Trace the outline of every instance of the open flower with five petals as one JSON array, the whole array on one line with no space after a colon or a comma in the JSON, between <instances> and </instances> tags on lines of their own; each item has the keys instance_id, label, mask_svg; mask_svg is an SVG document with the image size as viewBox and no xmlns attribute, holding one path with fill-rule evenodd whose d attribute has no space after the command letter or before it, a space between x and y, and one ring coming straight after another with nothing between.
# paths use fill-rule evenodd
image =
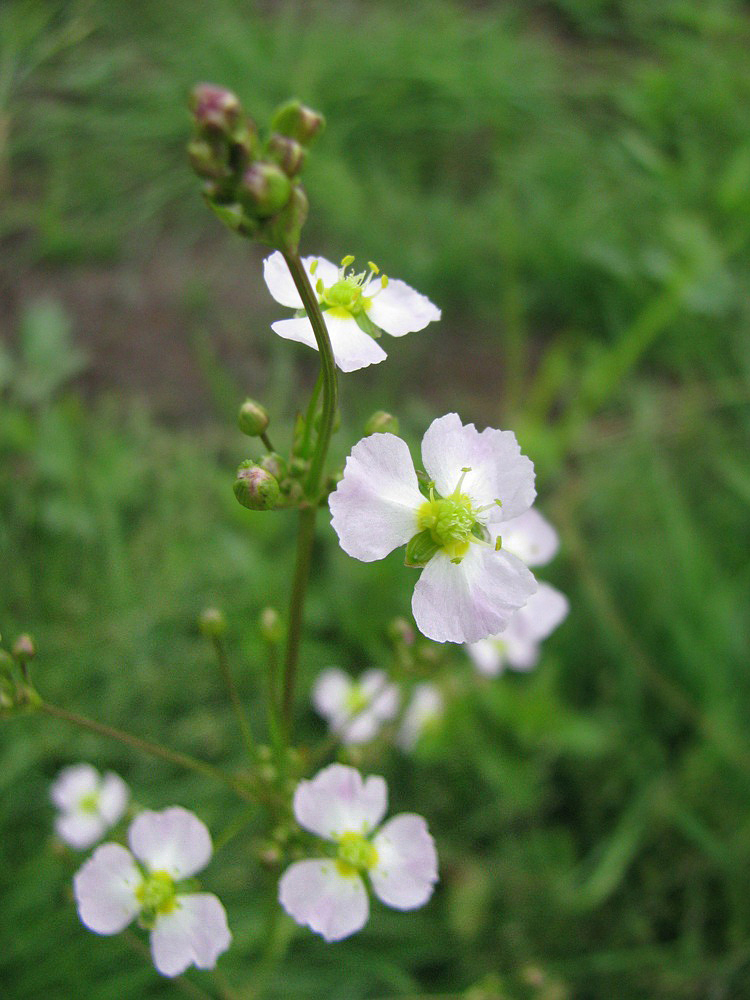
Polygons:
<instances>
[{"instance_id":1,"label":"open flower with five petals","mask_svg":"<svg viewBox=\"0 0 750 1000\"><path fill-rule=\"evenodd\" d=\"M77 850L85 850L101 839L124 815L129 799L129 790L123 779L113 772L106 772L103 776L90 764L82 763L63 768L51 786L50 795L52 801L59 811L54 821L55 831L62 841Z\"/></svg>"},{"instance_id":2,"label":"open flower with five petals","mask_svg":"<svg viewBox=\"0 0 750 1000\"><path fill-rule=\"evenodd\" d=\"M431 322L440 319L440 310L424 296L400 280L390 280L371 263L366 271L356 273L350 267L355 258L346 256L339 267L321 257L308 256L301 261L317 295L329 335L336 364L343 372L351 372L380 362L388 356L376 340L383 331L396 338L421 330ZM280 337L302 343L317 350L317 345L311 324L282 254L278 250L264 261L264 279L273 298L282 305L297 311L300 315L272 323L272 328Z\"/></svg>"},{"instance_id":3,"label":"open flower with five petals","mask_svg":"<svg viewBox=\"0 0 750 1000\"><path fill-rule=\"evenodd\" d=\"M430 897L438 877L435 845L423 817L409 813L399 814L378 828L387 809L387 788L383 777L371 776L364 780L355 768L333 763L318 773L313 779L300 782L295 792L293 803L295 817L300 825L326 842L324 857L295 862L284 872L279 885L279 902L298 924L306 925L329 942L343 939L358 931L366 924L369 914L369 900L365 879L369 882L376 896L387 905L400 910L411 910L424 905Z\"/></svg>"},{"instance_id":4,"label":"open flower with five petals","mask_svg":"<svg viewBox=\"0 0 750 1000\"><path fill-rule=\"evenodd\" d=\"M490 529L527 511L535 497L533 464L522 454L513 432L487 428L480 433L473 424L463 425L457 414L450 413L433 421L422 440L422 459L430 483L422 493L406 442L390 433L377 434L359 441L346 462L343 478L329 499L333 526L346 553L365 562L381 559L400 545L407 544L407 564L423 568L413 595L412 608L417 626L425 636L439 642L474 642L503 630L511 616L537 588L534 577L522 561L492 541Z\"/></svg>"},{"instance_id":5,"label":"open flower with five petals","mask_svg":"<svg viewBox=\"0 0 750 1000\"><path fill-rule=\"evenodd\" d=\"M213 968L219 955L229 947L231 939L224 908L215 895L196 891L189 879L206 866L212 854L212 844L208 829L197 817L183 808L174 806L160 812L144 811L131 824L128 834L129 850L119 844L109 843L100 846L74 877L74 892L81 921L93 932L104 935L118 934L135 919L150 931L151 952L157 971L170 977L182 974L191 964L201 969Z\"/></svg>"}]
</instances>

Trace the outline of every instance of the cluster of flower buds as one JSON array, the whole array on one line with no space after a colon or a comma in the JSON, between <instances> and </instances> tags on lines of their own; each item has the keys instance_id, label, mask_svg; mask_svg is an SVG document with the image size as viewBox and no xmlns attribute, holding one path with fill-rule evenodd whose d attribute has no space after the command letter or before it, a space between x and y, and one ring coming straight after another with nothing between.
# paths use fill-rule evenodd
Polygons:
<instances>
[{"instance_id":1,"label":"cluster of flower buds","mask_svg":"<svg viewBox=\"0 0 750 1000\"><path fill-rule=\"evenodd\" d=\"M15 641L10 653L0 647L0 717L19 711L36 707L39 702L39 696L32 686L29 678L28 663L35 655L36 651L33 639L24 633Z\"/></svg>"},{"instance_id":2,"label":"cluster of flower buds","mask_svg":"<svg viewBox=\"0 0 750 1000\"><path fill-rule=\"evenodd\" d=\"M196 86L191 93L191 107L196 131L187 149L193 169L204 180L203 193L208 204L225 224L241 234L282 250L296 250L308 209L307 197L299 181L310 143L323 131L324 117L294 100L282 105L273 113L269 136L263 141L254 122L245 115L236 95L222 87L204 83Z\"/></svg>"}]
</instances>

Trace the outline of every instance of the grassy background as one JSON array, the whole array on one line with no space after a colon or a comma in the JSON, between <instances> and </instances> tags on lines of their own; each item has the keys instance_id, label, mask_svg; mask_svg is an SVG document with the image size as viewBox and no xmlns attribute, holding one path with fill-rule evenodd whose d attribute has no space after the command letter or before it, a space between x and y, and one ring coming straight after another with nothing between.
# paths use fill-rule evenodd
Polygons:
<instances>
[{"instance_id":1,"label":"grassy background","mask_svg":"<svg viewBox=\"0 0 750 1000\"><path fill-rule=\"evenodd\" d=\"M266 399L282 439L296 403L293 387L314 377L313 358L267 334L276 312L260 280L260 256L221 231L205 210L184 161L186 92L200 78L234 87L260 122L290 92L326 112L330 123L306 174L313 210L303 249L368 257L427 293L444 308L440 327L391 344L391 362L344 379L345 420L334 449L343 458L373 408L395 410L412 445L435 415L456 408L465 419L514 428L537 466L541 508L562 531L562 554L544 575L567 592L573 608L535 673L476 684L460 650L450 648L440 668L462 688L440 732L413 758L371 752L362 767L389 775L393 809L423 812L439 840L442 880L431 906L407 917L377 906L367 931L336 947L300 930L279 969L259 970L272 884L251 857L260 819L216 856L206 881L227 903L236 946L220 962L228 981L273 998L467 997L548 1000L750 998L750 683L748 679L750 348L750 138L747 4L725 0L510 0L504 3L291 3L6 1L0 8L0 296L4 304L0 348L0 633L34 632L40 649L34 675L46 697L219 762L240 763L240 750L210 656L193 623L209 601L225 608L239 684L260 720L263 653L254 620L263 604L284 605L294 538L291 517L252 515L237 506L229 488L234 467L249 449L230 421L246 392ZM190 992L191 985L160 982L129 939L95 939L79 927L67 886L79 860L52 847L48 783L60 767L83 758L120 771L145 806L184 803L221 833L237 806L199 780L41 719L4 719L0 731L0 985L7 998L147 998ZM384 622L407 609L412 579L395 556L372 568L346 559L323 519L303 657L303 693L321 666L361 667L384 661ZM300 733L312 742L322 730L301 699ZM208 975L187 976L214 997L222 988Z\"/></svg>"}]
</instances>

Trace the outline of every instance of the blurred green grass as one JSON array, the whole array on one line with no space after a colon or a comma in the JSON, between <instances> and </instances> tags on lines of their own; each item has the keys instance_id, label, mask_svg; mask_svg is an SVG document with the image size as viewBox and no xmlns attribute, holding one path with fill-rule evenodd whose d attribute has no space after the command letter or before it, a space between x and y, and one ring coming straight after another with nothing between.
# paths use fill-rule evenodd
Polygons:
<instances>
[{"instance_id":1,"label":"blurred green grass","mask_svg":"<svg viewBox=\"0 0 750 1000\"><path fill-rule=\"evenodd\" d=\"M439 840L443 883L431 907L409 917L377 909L366 932L335 949L302 932L269 987L270 998L458 995L483 980L475 998L618 1000L750 997L750 739L748 735L749 351L750 123L747 5L736 2L560 0L548 3L297 4L9 1L0 8L1 282L17 306L3 319L6 347L0 346L0 488L1 632L33 631L42 650L34 672L49 698L215 760L240 762L240 750L209 654L193 627L200 608L215 601L226 610L241 690L253 704L261 682L262 650L253 621L264 603L285 604L292 518L252 516L236 506L228 484L247 446L225 420L246 388L202 337L227 306L209 284L198 288L187 328L215 411L186 426L164 426L146 405L104 390L84 400L71 381L82 368L74 314L18 296L25 275L42 275L62 289L73 266L112 269L150 261L165 248L211 247L220 261L244 255L205 213L184 161L186 92L198 78L234 87L259 120L291 92L325 111L330 124L306 175L314 208L304 248L365 254L431 295L444 308L443 333L391 344L391 362L344 385L348 416L334 446L341 458L375 407L396 408L413 445L432 416L457 407L465 418L514 428L537 465L542 509L561 527L563 553L545 576L569 593L573 610L534 674L477 686L455 704L443 732L412 761L364 762L389 776L394 808L423 812ZM174 993L122 939L99 940L81 930L66 894L75 861L49 849L48 782L60 766L82 758L122 772L143 804L193 806L218 833L230 804L199 781L40 719L3 721L0 733L0 888L5 928L0 981L7 997L155 997ZM353 668L383 661L383 624L407 608L412 580L395 556L374 568L345 558L322 520L303 665L306 684L328 662ZM217 857L207 879L227 903L237 945L221 962L230 981L250 981L262 943L269 888L240 837ZM292 364L266 342L266 316L242 316L250 350L263 358L266 384L285 392ZM300 731L311 740L321 729L307 712ZM452 670L469 677L459 650L452 651ZM229 279L252 280L242 259Z\"/></svg>"}]
</instances>

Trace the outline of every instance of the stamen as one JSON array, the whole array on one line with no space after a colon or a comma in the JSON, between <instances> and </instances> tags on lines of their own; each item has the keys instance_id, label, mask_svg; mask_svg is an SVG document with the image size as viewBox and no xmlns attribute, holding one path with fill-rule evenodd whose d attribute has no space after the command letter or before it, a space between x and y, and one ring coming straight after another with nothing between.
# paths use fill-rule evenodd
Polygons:
<instances>
[{"instance_id":1,"label":"stamen","mask_svg":"<svg viewBox=\"0 0 750 1000\"><path fill-rule=\"evenodd\" d=\"M380 273L380 270L376 264L368 260L368 266L370 269L371 273L376 275Z\"/></svg>"},{"instance_id":2,"label":"stamen","mask_svg":"<svg viewBox=\"0 0 750 1000\"><path fill-rule=\"evenodd\" d=\"M341 262L341 268L345 270L346 268L354 262L355 258L353 255L346 255Z\"/></svg>"},{"instance_id":3,"label":"stamen","mask_svg":"<svg viewBox=\"0 0 750 1000\"><path fill-rule=\"evenodd\" d=\"M310 271L311 275L315 275L317 271L319 263L319 259L315 259L310 266Z\"/></svg>"},{"instance_id":4,"label":"stamen","mask_svg":"<svg viewBox=\"0 0 750 1000\"><path fill-rule=\"evenodd\" d=\"M462 473L456 487L454 490L452 495L457 496L461 493L461 488L464 480L467 474L471 471L471 467L462 467Z\"/></svg>"},{"instance_id":5,"label":"stamen","mask_svg":"<svg viewBox=\"0 0 750 1000\"><path fill-rule=\"evenodd\" d=\"M499 499L495 499L492 503L485 505L475 509L475 513L479 514L484 512L496 506L502 507L502 503Z\"/></svg>"}]
</instances>

